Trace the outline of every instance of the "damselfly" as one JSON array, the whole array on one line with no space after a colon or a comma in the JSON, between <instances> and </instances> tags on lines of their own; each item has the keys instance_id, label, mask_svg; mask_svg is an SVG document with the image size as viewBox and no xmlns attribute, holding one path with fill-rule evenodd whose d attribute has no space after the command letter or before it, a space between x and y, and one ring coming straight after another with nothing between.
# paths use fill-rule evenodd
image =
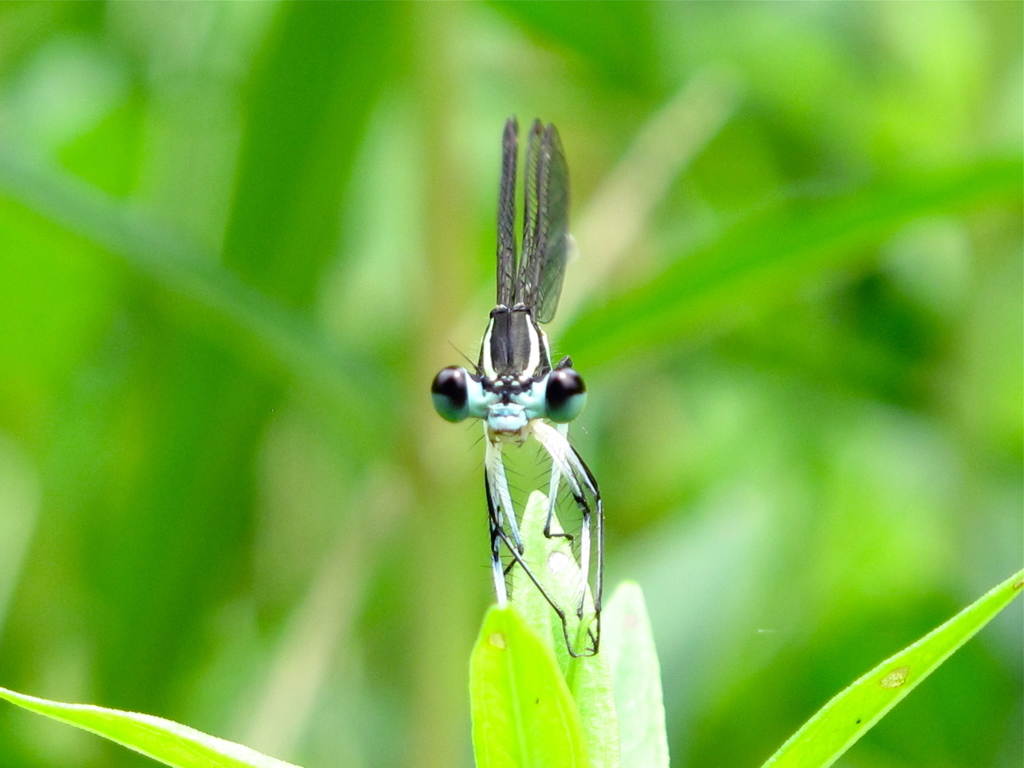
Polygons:
<instances>
[{"instance_id":1,"label":"damselfly","mask_svg":"<svg viewBox=\"0 0 1024 768\"><path fill-rule=\"evenodd\" d=\"M582 411L587 397L583 381L566 356L552 367L549 342L541 326L554 318L561 291L566 263L572 243L568 230L569 187L567 166L557 128L535 120L530 131L526 159L522 256L518 257L514 230L519 125L513 117L504 127L498 213L497 272L497 300L482 340L479 359L473 371L454 366L443 369L432 382L432 399L440 416L455 423L471 417L482 419L485 436L485 489L489 513L492 571L499 605L508 602L506 578L513 567L520 566L560 618L566 647L573 657L597 653L603 580L603 511L600 493L593 475L568 440L568 424ZM578 578L567 600L528 562L506 471L504 450L525 444L533 436L551 462L547 486L549 507L543 536L570 542ZM555 515L567 507L578 524L562 528ZM566 501L559 510L559 497Z\"/></svg>"}]
</instances>

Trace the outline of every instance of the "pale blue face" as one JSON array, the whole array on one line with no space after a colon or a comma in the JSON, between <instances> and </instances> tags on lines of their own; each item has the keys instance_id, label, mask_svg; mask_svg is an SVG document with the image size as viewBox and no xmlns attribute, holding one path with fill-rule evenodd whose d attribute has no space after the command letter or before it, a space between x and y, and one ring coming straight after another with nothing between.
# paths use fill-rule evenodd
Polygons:
<instances>
[{"instance_id":1,"label":"pale blue face","mask_svg":"<svg viewBox=\"0 0 1024 768\"><path fill-rule=\"evenodd\" d=\"M458 422L470 417L484 419L490 432L502 435L519 434L533 419L546 419L559 423L566 423L576 418L586 404L586 392L581 377L570 367L557 368L538 379L526 382L508 377L493 379L481 374L473 375L462 367L450 367L438 374L432 388L432 399L439 414L448 421Z\"/></svg>"},{"instance_id":2,"label":"pale blue face","mask_svg":"<svg viewBox=\"0 0 1024 768\"><path fill-rule=\"evenodd\" d=\"M485 418L489 431L501 434L520 433L532 419L547 417L544 393L547 377L534 383L525 391L507 395L508 402L499 401L487 404ZM487 396L496 396L497 392L490 392Z\"/></svg>"},{"instance_id":3,"label":"pale blue face","mask_svg":"<svg viewBox=\"0 0 1024 768\"><path fill-rule=\"evenodd\" d=\"M486 418L486 422L489 432L500 434L518 434L526 427L530 420L524 408L517 404L498 404L489 408Z\"/></svg>"}]
</instances>

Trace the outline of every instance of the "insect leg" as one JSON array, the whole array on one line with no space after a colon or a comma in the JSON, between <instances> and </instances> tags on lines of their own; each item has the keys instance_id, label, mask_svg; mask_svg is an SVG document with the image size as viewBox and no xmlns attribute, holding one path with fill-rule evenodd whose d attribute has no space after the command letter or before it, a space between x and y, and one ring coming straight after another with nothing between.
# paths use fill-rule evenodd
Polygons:
<instances>
[{"instance_id":1,"label":"insect leg","mask_svg":"<svg viewBox=\"0 0 1024 768\"><path fill-rule=\"evenodd\" d=\"M603 590L603 502L595 479L583 460L567 440L563 431L538 421L534 426L534 434L552 457L553 472L564 478L581 513L579 565L585 583L581 586L577 601L576 611L578 618L583 618L586 606L586 584L590 582L592 565L594 565L592 598L594 606L594 624L587 630L595 653L599 639L599 623ZM591 562L591 525L595 526L596 550L595 564ZM588 493L594 500L594 507L588 502Z\"/></svg>"},{"instance_id":2,"label":"insect leg","mask_svg":"<svg viewBox=\"0 0 1024 768\"><path fill-rule=\"evenodd\" d=\"M502 565L500 551L502 541L504 533L501 522L501 512L494 502L489 473L485 468L485 489L488 505L491 551L491 563L498 606L503 607L507 605L507 590L505 580L505 572Z\"/></svg>"},{"instance_id":3,"label":"insect leg","mask_svg":"<svg viewBox=\"0 0 1024 768\"><path fill-rule=\"evenodd\" d=\"M596 530L596 566L594 580L594 587L592 595L595 616L593 625L587 629L588 635L593 642L593 652L597 652L600 634L600 616L602 607L603 585L604 516L603 511L603 503L597 483L589 469L576 450L571 448L573 468L578 470L578 477L587 490L594 497L594 523ZM589 506L584 512L583 530L589 539L590 533ZM588 540L586 550L589 554L590 548ZM584 567L589 569L589 563Z\"/></svg>"},{"instance_id":4,"label":"insect leg","mask_svg":"<svg viewBox=\"0 0 1024 768\"><path fill-rule=\"evenodd\" d=\"M524 549L518 528L518 523L512 501L504 465L500 443L494 443L489 439L485 439L485 470L487 478L492 484L493 499L500 513L503 513L513 540L520 554Z\"/></svg>"},{"instance_id":5,"label":"insect leg","mask_svg":"<svg viewBox=\"0 0 1024 768\"><path fill-rule=\"evenodd\" d=\"M532 571L521 554L517 551L505 530L499 527L496 531L501 540L510 551L514 560L523 570L559 618L562 629L564 642L567 650L571 657L576 658L594 655L597 651L597 639L592 630L588 628L588 636L591 644L580 653L576 650L569 636L568 619L565 612L552 597L548 591Z\"/></svg>"}]
</instances>

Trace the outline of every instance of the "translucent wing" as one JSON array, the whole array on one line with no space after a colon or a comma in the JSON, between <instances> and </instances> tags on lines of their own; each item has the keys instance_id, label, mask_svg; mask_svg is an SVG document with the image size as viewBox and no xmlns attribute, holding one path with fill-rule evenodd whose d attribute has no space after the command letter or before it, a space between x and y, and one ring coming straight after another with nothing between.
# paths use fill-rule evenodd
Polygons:
<instances>
[{"instance_id":1,"label":"translucent wing","mask_svg":"<svg viewBox=\"0 0 1024 768\"><path fill-rule=\"evenodd\" d=\"M532 309L536 322L545 323L554 318L561 292L569 244L568 235L568 215L569 201L568 168L557 129L551 123L544 128L539 120L535 120L530 133L526 164L523 250L516 287L515 301L523 304Z\"/></svg>"},{"instance_id":2,"label":"translucent wing","mask_svg":"<svg viewBox=\"0 0 1024 768\"><path fill-rule=\"evenodd\" d=\"M503 135L502 150L502 164L499 194L498 218L497 267L497 303L508 307L513 304L516 270L516 246L514 229L515 219L515 201L517 166L518 125L514 116L506 122Z\"/></svg>"}]
</instances>

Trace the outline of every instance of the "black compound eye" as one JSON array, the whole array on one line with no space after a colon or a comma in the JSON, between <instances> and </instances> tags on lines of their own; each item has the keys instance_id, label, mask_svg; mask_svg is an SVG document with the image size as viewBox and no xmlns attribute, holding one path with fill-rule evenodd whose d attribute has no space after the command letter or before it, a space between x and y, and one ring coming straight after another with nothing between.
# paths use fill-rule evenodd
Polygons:
<instances>
[{"instance_id":1,"label":"black compound eye","mask_svg":"<svg viewBox=\"0 0 1024 768\"><path fill-rule=\"evenodd\" d=\"M586 388L582 378L574 369L566 367L553 370L548 376L545 395L547 411L547 418L558 423L566 423L575 419L584 408L586 401Z\"/></svg>"},{"instance_id":2,"label":"black compound eye","mask_svg":"<svg viewBox=\"0 0 1024 768\"><path fill-rule=\"evenodd\" d=\"M465 369L453 366L441 370L434 379L431 388L431 394L434 406L441 417L450 422L458 422L464 420L468 415L468 400L467 373Z\"/></svg>"}]
</instances>

